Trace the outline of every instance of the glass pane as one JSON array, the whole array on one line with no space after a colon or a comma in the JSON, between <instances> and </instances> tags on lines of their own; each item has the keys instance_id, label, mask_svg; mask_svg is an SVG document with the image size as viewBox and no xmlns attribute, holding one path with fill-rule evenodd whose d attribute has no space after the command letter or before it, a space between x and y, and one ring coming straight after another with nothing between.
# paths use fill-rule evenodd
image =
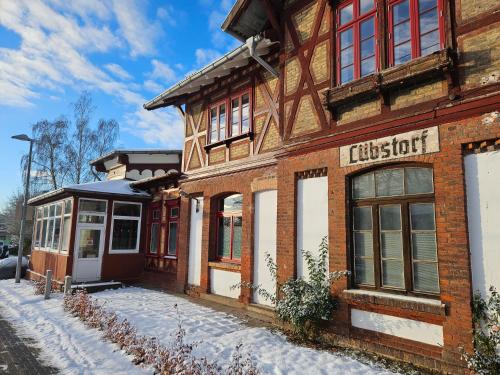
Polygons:
<instances>
[{"instance_id":1,"label":"glass pane","mask_svg":"<svg viewBox=\"0 0 500 375\"><path fill-rule=\"evenodd\" d=\"M178 226L177 222L170 222L169 225L169 230L168 251L168 255L176 255L177 245L177 230Z\"/></svg>"},{"instance_id":2,"label":"glass pane","mask_svg":"<svg viewBox=\"0 0 500 375\"><path fill-rule=\"evenodd\" d=\"M179 209L178 207L174 207L170 209L170 217L178 217L179 215Z\"/></svg>"},{"instance_id":3,"label":"glass pane","mask_svg":"<svg viewBox=\"0 0 500 375\"><path fill-rule=\"evenodd\" d=\"M394 196L403 195L403 190L404 186L403 181L403 169L388 169L384 170L376 171L376 196Z\"/></svg>"},{"instance_id":4,"label":"glass pane","mask_svg":"<svg viewBox=\"0 0 500 375\"><path fill-rule=\"evenodd\" d=\"M393 24L397 24L405 20L409 19L409 0L405 0L393 6Z\"/></svg>"},{"instance_id":5,"label":"glass pane","mask_svg":"<svg viewBox=\"0 0 500 375\"><path fill-rule=\"evenodd\" d=\"M64 209L64 213L66 214L70 214L72 211L72 200L66 200L65 202Z\"/></svg>"},{"instance_id":6,"label":"glass pane","mask_svg":"<svg viewBox=\"0 0 500 375\"><path fill-rule=\"evenodd\" d=\"M361 75L362 77L366 76L375 72L375 59L376 58L372 57L361 61Z\"/></svg>"},{"instance_id":7,"label":"glass pane","mask_svg":"<svg viewBox=\"0 0 500 375\"><path fill-rule=\"evenodd\" d=\"M344 67L353 64L353 47L349 47L347 48L342 50L341 53L341 66Z\"/></svg>"},{"instance_id":8,"label":"glass pane","mask_svg":"<svg viewBox=\"0 0 500 375\"><path fill-rule=\"evenodd\" d=\"M394 28L393 35L394 33L394 44L397 45L410 40L411 36L410 35L410 21L409 21L396 25Z\"/></svg>"},{"instance_id":9,"label":"glass pane","mask_svg":"<svg viewBox=\"0 0 500 375\"><path fill-rule=\"evenodd\" d=\"M420 34L424 34L428 32L438 28L438 13L437 8L435 8L431 10L424 13L420 14Z\"/></svg>"},{"instance_id":10,"label":"glass pane","mask_svg":"<svg viewBox=\"0 0 500 375\"><path fill-rule=\"evenodd\" d=\"M63 221L63 232L62 247L62 251L68 251L69 249L69 243L71 227L71 217L65 217Z\"/></svg>"},{"instance_id":11,"label":"glass pane","mask_svg":"<svg viewBox=\"0 0 500 375\"><path fill-rule=\"evenodd\" d=\"M47 240L47 244L46 242L47 247L51 248L52 246L53 235L54 221L55 220L51 219L48 222L48 229Z\"/></svg>"},{"instance_id":12,"label":"glass pane","mask_svg":"<svg viewBox=\"0 0 500 375\"><path fill-rule=\"evenodd\" d=\"M354 69L353 65L351 65L349 66L341 69L341 84L343 84L352 81L354 78Z\"/></svg>"},{"instance_id":13,"label":"glass pane","mask_svg":"<svg viewBox=\"0 0 500 375\"><path fill-rule=\"evenodd\" d=\"M239 99L237 98L238 99L233 99L231 103L232 109L231 116L232 132L232 136L238 135L239 133L239 123L240 119L239 108Z\"/></svg>"},{"instance_id":14,"label":"glass pane","mask_svg":"<svg viewBox=\"0 0 500 375\"><path fill-rule=\"evenodd\" d=\"M419 291L423 291L436 293L439 292L439 283L438 270L437 263L419 263L413 263L414 269L414 289Z\"/></svg>"},{"instance_id":15,"label":"glass pane","mask_svg":"<svg viewBox=\"0 0 500 375\"><path fill-rule=\"evenodd\" d=\"M431 8L436 7L437 7L437 0L419 0L419 12L422 12Z\"/></svg>"},{"instance_id":16,"label":"glass pane","mask_svg":"<svg viewBox=\"0 0 500 375\"><path fill-rule=\"evenodd\" d=\"M43 225L41 241L41 247L45 247L46 243L47 224L48 220L46 219L44 220L43 221Z\"/></svg>"},{"instance_id":17,"label":"glass pane","mask_svg":"<svg viewBox=\"0 0 500 375\"><path fill-rule=\"evenodd\" d=\"M116 216L122 216L139 217L140 215L140 205L136 204L120 203L115 202L113 208L113 214Z\"/></svg>"},{"instance_id":18,"label":"glass pane","mask_svg":"<svg viewBox=\"0 0 500 375\"><path fill-rule=\"evenodd\" d=\"M113 222L112 245L112 250L136 250L138 232L139 220L114 219Z\"/></svg>"},{"instance_id":19,"label":"glass pane","mask_svg":"<svg viewBox=\"0 0 500 375\"><path fill-rule=\"evenodd\" d=\"M436 240L434 232L418 232L412 234L412 241L413 259L418 260L426 260L433 261L437 260L436 257Z\"/></svg>"},{"instance_id":20,"label":"glass pane","mask_svg":"<svg viewBox=\"0 0 500 375\"><path fill-rule=\"evenodd\" d=\"M59 244L61 225L61 217L60 219L59 217L54 220L54 230L53 243L52 247L53 249L57 249L59 248Z\"/></svg>"},{"instance_id":21,"label":"glass pane","mask_svg":"<svg viewBox=\"0 0 500 375\"><path fill-rule=\"evenodd\" d=\"M235 194L230 196L229 196L224 199L223 202L222 210L227 211L240 211L242 208L242 202L243 196L240 194Z\"/></svg>"},{"instance_id":22,"label":"glass pane","mask_svg":"<svg viewBox=\"0 0 500 375\"><path fill-rule=\"evenodd\" d=\"M421 55L424 56L440 50L439 32L437 29L436 31L426 34L421 37Z\"/></svg>"},{"instance_id":23,"label":"glass pane","mask_svg":"<svg viewBox=\"0 0 500 375\"><path fill-rule=\"evenodd\" d=\"M85 212L97 212L104 213L106 210L106 201L99 201L82 199L80 202L79 208L80 212L84 211Z\"/></svg>"},{"instance_id":24,"label":"glass pane","mask_svg":"<svg viewBox=\"0 0 500 375\"><path fill-rule=\"evenodd\" d=\"M361 284L365 284L374 285L374 277L373 260L371 259L355 258L355 277L356 283Z\"/></svg>"},{"instance_id":25,"label":"glass pane","mask_svg":"<svg viewBox=\"0 0 500 375\"><path fill-rule=\"evenodd\" d=\"M388 205L386 206L380 206L380 224L381 230L401 230L401 212L400 205Z\"/></svg>"},{"instance_id":26,"label":"glass pane","mask_svg":"<svg viewBox=\"0 0 500 375\"><path fill-rule=\"evenodd\" d=\"M55 215L55 205L50 205L49 212L49 216L52 217Z\"/></svg>"},{"instance_id":27,"label":"glass pane","mask_svg":"<svg viewBox=\"0 0 500 375\"><path fill-rule=\"evenodd\" d=\"M353 5L352 3L340 9L340 25L343 25L351 21L353 17Z\"/></svg>"},{"instance_id":28,"label":"glass pane","mask_svg":"<svg viewBox=\"0 0 500 375\"><path fill-rule=\"evenodd\" d=\"M153 210L152 215L152 219L155 220L159 220L160 218L160 210L156 209L157 210Z\"/></svg>"},{"instance_id":29,"label":"glass pane","mask_svg":"<svg viewBox=\"0 0 500 375\"><path fill-rule=\"evenodd\" d=\"M48 215L48 213L49 209L48 206L46 206L43 208L44 216L45 217L49 216Z\"/></svg>"},{"instance_id":30,"label":"glass pane","mask_svg":"<svg viewBox=\"0 0 500 375\"><path fill-rule=\"evenodd\" d=\"M231 230L231 217L220 217L219 220L218 246L218 253L219 257L228 258L230 257L230 252Z\"/></svg>"},{"instance_id":31,"label":"glass pane","mask_svg":"<svg viewBox=\"0 0 500 375\"><path fill-rule=\"evenodd\" d=\"M242 131L243 133L248 131L249 129L250 119L250 115L249 111L250 109L249 96L250 95L246 94L242 96Z\"/></svg>"},{"instance_id":32,"label":"glass pane","mask_svg":"<svg viewBox=\"0 0 500 375\"><path fill-rule=\"evenodd\" d=\"M410 204L411 230L435 230L434 204L430 203L424 203L420 204Z\"/></svg>"},{"instance_id":33,"label":"glass pane","mask_svg":"<svg viewBox=\"0 0 500 375\"><path fill-rule=\"evenodd\" d=\"M156 254L158 252L159 236L159 224L154 222L151 226L151 230L150 247L150 253Z\"/></svg>"},{"instance_id":34,"label":"glass pane","mask_svg":"<svg viewBox=\"0 0 500 375\"><path fill-rule=\"evenodd\" d=\"M404 63L411 60L411 46L410 42L406 42L408 43L401 44L394 48L394 62L396 65L399 64Z\"/></svg>"},{"instance_id":35,"label":"glass pane","mask_svg":"<svg viewBox=\"0 0 500 375\"><path fill-rule=\"evenodd\" d=\"M214 108L212 110L211 108L211 113L210 117L211 117L210 123L211 129L211 142L215 142L218 141L217 130L217 110L218 109Z\"/></svg>"},{"instance_id":36,"label":"glass pane","mask_svg":"<svg viewBox=\"0 0 500 375\"><path fill-rule=\"evenodd\" d=\"M97 258L99 254L100 236L100 230L88 229L81 229L80 231L78 253L78 258Z\"/></svg>"},{"instance_id":37,"label":"glass pane","mask_svg":"<svg viewBox=\"0 0 500 375\"><path fill-rule=\"evenodd\" d=\"M374 39L373 37L368 39L361 42L361 59L365 59L366 58L374 55L375 54L374 43Z\"/></svg>"},{"instance_id":38,"label":"glass pane","mask_svg":"<svg viewBox=\"0 0 500 375\"><path fill-rule=\"evenodd\" d=\"M362 22L360 28L360 34L361 32L360 39L364 40L375 35L375 28L374 17L370 17L365 21Z\"/></svg>"},{"instance_id":39,"label":"glass pane","mask_svg":"<svg viewBox=\"0 0 500 375\"><path fill-rule=\"evenodd\" d=\"M241 251L242 229L242 217L234 217L233 220L233 226L234 224L233 231L233 259L240 259L241 257Z\"/></svg>"},{"instance_id":40,"label":"glass pane","mask_svg":"<svg viewBox=\"0 0 500 375\"><path fill-rule=\"evenodd\" d=\"M374 7L374 1L372 0L360 0L360 15L361 15L373 9Z\"/></svg>"},{"instance_id":41,"label":"glass pane","mask_svg":"<svg viewBox=\"0 0 500 375\"><path fill-rule=\"evenodd\" d=\"M225 139L226 137L226 131L225 133L226 125L226 111L225 106L224 104L220 106L219 115L219 119L220 135L220 139Z\"/></svg>"},{"instance_id":42,"label":"glass pane","mask_svg":"<svg viewBox=\"0 0 500 375\"><path fill-rule=\"evenodd\" d=\"M350 28L346 30L340 33L340 49L343 49L353 44L353 33L352 28Z\"/></svg>"},{"instance_id":43,"label":"glass pane","mask_svg":"<svg viewBox=\"0 0 500 375\"><path fill-rule=\"evenodd\" d=\"M60 216L62 211L62 205L63 204L59 203L57 204L56 205L56 209L55 214L56 216Z\"/></svg>"},{"instance_id":44,"label":"glass pane","mask_svg":"<svg viewBox=\"0 0 500 375\"><path fill-rule=\"evenodd\" d=\"M372 257L373 253L373 238L371 232L354 232L354 245L355 255L358 256L368 257Z\"/></svg>"},{"instance_id":45,"label":"glass pane","mask_svg":"<svg viewBox=\"0 0 500 375\"><path fill-rule=\"evenodd\" d=\"M79 215L79 223L98 224L103 224L104 222L104 216L96 215Z\"/></svg>"},{"instance_id":46,"label":"glass pane","mask_svg":"<svg viewBox=\"0 0 500 375\"><path fill-rule=\"evenodd\" d=\"M354 230L371 230L372 228L372 214L371 207L355 207L354 210Z\"/></svg>"},{"instance_id":47,"label":"glass pane","mask_svg":"<svg viewBox=\"0 0 500 375\"><path fill-rule=\"evenodd\" d=\"M353 180L353 199L360 199L367 198L375 196L374 187L374 177L373 173L369 173L359 176L355 177Z\"/></svg>"},{"instance_id":48,"label":"glass pane","mask_svg":"<svg viewBox=\"0 0 500 375\"><path fill-rule=\"evenodd\" d=\"M402 243L402 235L400 231L393 232L392 231L388 232L381 232L381 250L383 258L392 258L401 259L402 257L403 246Z\"/></svg>"},{"instance_id":49,"label":"glass pane","mask_svg":"<svg viewBox=\"0 0 500 375\"><path fill-rule=\"evenodd\" d=\"M431 168L406 168L405 170L406 184L407 194L412 194L433 193L433 172Z\"/></svg>"},{"instance_id":50,"label":"glass pane","mask_svg":"<svg viewBox=\"0 0 500 375\"><path fill-rule=\"evenodd\" d=\"M404 287L403 268L403 262L398 260L382 260L382 285L391 287L402 288Z\"/></svg>"}]
</instances>

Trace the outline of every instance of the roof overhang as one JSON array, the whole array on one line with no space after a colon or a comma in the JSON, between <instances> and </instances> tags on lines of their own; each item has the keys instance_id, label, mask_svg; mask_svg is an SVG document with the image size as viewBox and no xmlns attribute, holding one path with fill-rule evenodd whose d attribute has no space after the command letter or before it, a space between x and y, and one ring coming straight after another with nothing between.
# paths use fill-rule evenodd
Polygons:
<instances>
[{"instance_id":1,"label":"roof overhang","mask_svg":"<svg viewBox=\"0 0 500 375\"><path fill-rule=\"evenodd\" d=\"M141 189L146 189L160 186L172 183L176 184L178 180L181 175L178 171L174 170L170 170L164 175L160 176L156 176L140 180L131 182L130 186L134 188Z\"/></svg>"},{"instance_id":2,"label":"roof overhang","mask_svg":"<svg viewBox=\"0 0 500 375\"><path fill-rule=\"evenodd\" d=\"M246 44L243 44L224 55L212 63L206 66L200 70L190 75L148 102L144 104L144 108L148 110L152 110L163 107L169 106L185 97L198 91L203 87L214 83L216 79L224 77L228 75L235 69L247 66L252 58ZM266 39L261 39L256 46L256 53L260 55L265 55L269 53L271 46L277 43Z\"/></svg>"}]
</instances>

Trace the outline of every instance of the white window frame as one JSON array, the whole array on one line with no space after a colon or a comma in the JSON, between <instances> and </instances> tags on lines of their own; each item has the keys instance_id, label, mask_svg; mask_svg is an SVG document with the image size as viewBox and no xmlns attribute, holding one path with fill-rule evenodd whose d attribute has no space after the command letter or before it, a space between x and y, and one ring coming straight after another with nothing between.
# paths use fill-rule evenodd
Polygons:
<instances>
[{"instance_id":1,"label":"white window frame","mask_svg":"<svg viewBox=\"0 0 500 375\"><path fill-rule=\"evenodd\" d=\"M76 223L82 225L101 225L105 226L106 224L107 213L108 207L108 200L104 199L98 199L92 198L80 197L78 201L78 210L76 219ZM88 211L81 211L80 208L82 201L96 201L105 202L106 206L104 212ZM79 222L79 218L80 214L97 216L101 216L104 217L103 223L81 223Z\"/></svg>"},{"instance_id":2,"label":"white window frame","mask_svg":"<svg viewBox=\"0 0 500 375\"><path fill-rule=\"evenodd\" d=\"M73 210L75 209L74 205L74 201L73 197L68 198L63 200L61 223L60 242L59 249L61 254L68 254L69 252L69 246L70 240L68 244L68 249L66 250L63 249L63 241L65 233L64 232L64 222L67 217L71 218L70 219L69 236L71 235L71 230L72 224L71 217L72 219ZM65 212L66 204L70 201L71 203L71 209L70 213L66 214Z\"/></svg>"},{"instance_id":3,"label":"white window frame","mask_svg":"<svg viewBox=\"0 0 500 375\"><path fill-rule=\"evenodd\" d=\"M62 244L62 240L64 228L63 229L64 218L72 215L73 209L73 197L66 198L36 207L35 225L33 229L33 249L46 252L67 254L69 251L61 251ZM56 247L53 247L53 240L55 232L55 219L59 217L61 221L60 225L59 242ZM50 216L50 207L60 205L61 205L61 214L56 216L56 208L54 208L54 216ZM42 229L44 220L47 220L47 229L45 235L44 247L41 246L43 232ZM52 229L52 243L48 244L47 240L49 236L48 226L51 221L54 223ZM64 214L65 205L67 201L72 201L72 211L68 214ZM35 238L39 225L40 227L39 239ZM44 217L44 211L47 207L48 216ZM40 209L42 214L40 218L38 214L38 209Z\"/></svg>"},{"instance_id":4,"label":"white window frame","mask_svg":"<svg viewBox=\"0 0 500 375\"><path fill-rule=\"evenodd\" d=\"M111 223L111 228L109 240L109 254L132 254L139 253L141 234L142 210L142 206L143 206L141 202L121 201L113 201L112 209L111 216L112 214ZM113 241L114 223L115 218L125 220L137 220L137 238L136 245L135 249L122 249L112 250ZM114 211L115 203L139 205L140 214L138 217L132 216L124 216L114 215Z\"/></svg>"}]
</instances>

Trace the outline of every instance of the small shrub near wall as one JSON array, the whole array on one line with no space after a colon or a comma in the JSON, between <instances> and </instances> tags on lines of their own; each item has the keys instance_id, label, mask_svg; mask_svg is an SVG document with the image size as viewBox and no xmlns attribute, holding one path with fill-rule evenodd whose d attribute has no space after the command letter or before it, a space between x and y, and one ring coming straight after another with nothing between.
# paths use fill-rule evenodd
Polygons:
<instances>
[{"instance_id":1,"label":"small shrub near wall","mask_svg":"<svg viewBox=\"0 0 500 375\"><path fill-rule=\"evenodd\" d=\"M177 305L173 306L177 312L178 319L176 332L170 344L163 344L155 337L148 337L139 335L135 327L126 319L120 319L115 313L108 311L84 291L78 291L74 294L68 294L64 296L64 309L71 314L79 318L89 327L103 331L104 338L116 344L128 354L133 356L134 364L142 364L153 367L160 374L213 375L258 375L259 371L249 355L243 353L241 344L236 347L230 362L223 366L204 357L200 358L193 356L193 350L198 343L185 343L185 331L182 326Z\"/></svg>"}]
</instances>

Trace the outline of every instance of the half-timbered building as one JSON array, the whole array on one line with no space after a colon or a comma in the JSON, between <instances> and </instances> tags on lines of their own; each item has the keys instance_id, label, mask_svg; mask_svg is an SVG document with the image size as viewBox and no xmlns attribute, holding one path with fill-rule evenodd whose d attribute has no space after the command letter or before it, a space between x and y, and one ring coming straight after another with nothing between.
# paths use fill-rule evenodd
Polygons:
<instances>
[{"instance_id":1,"label":"half-timbered building","mask_svg":"<svg viewBox=\"0 0 500 375\"><path fill-rule=\"evenodd\" d=\"M477 289L485 293L490 284L500 289L498 239L500 208L496 187L500 182L499 76L500 72L500 9L497 1L433 0L237 0L222 27L243 44L145 104L147 110L176 105L186 125L182 164L181 201L177 289L226 303L264 311L265 301L248 289L230 288L241 281L259 284L272 291L275 286L267 271L264 258L266 251L277 261L279 278L308 277L301 250L316 251L323 236L329 239L329 270L350 270L351 276L333 286L340 303L326 331L331 340L452 373L465 371L459 348L472 348L472 292Z\"/></svg>"}]
</instances>

